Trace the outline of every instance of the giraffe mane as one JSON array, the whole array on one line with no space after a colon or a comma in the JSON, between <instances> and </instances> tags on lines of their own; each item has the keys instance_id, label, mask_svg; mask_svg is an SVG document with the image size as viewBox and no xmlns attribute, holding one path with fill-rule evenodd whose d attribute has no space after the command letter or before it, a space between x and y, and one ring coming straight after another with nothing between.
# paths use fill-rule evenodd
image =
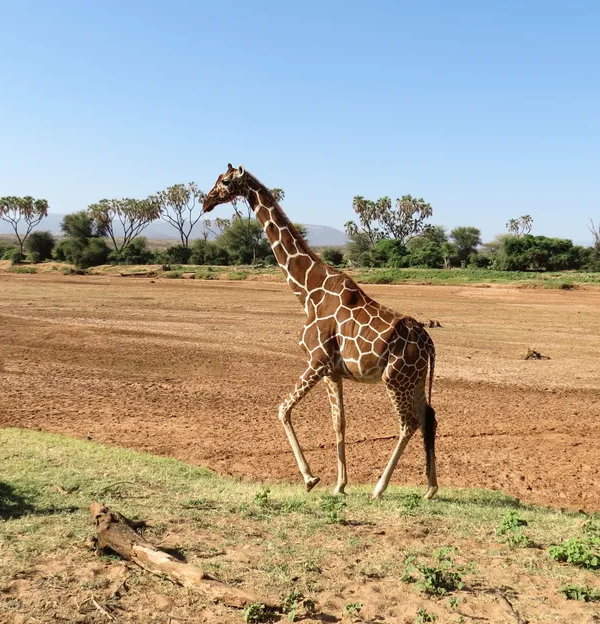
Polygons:
<instances>
[{"instance_id":1,"label":"giraffe mane","mask_svg":"<svg viewBox=\"0 0 600 624\"><path fill-rule=\"evenodd\" d=\"M303 242L308 250L310 257L317 262L321 260L308 244L305 238L297 229L285 212L268 187L263 183L253 174L246 169L246 175L253 181L261 187L261 189L265 194L273 203L274 207L278 209L288 228L291 234Z\"/></svg>"}]
</instances>

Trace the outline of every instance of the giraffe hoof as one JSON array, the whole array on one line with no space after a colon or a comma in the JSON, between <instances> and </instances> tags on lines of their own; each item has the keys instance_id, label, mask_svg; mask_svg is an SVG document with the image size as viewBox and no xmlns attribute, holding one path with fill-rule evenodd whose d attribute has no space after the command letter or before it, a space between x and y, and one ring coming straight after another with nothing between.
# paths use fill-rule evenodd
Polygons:
<instances>
[{"instance_id":1,"label":"giraffe hoof","mask_svg":"<svg viewBox=\"0 0 600 624\"><path fill-rule=\"evenodd\" d=\"M437 485L433 487L430 487L426 493L423 498L427 500L431 500L436 496L438 489Z\"/></svg>"},{"instance_id":2,"label":"giraffe hoof","mask_svg":"<svg viewBox=\"0 0 600 624\"><path fill-rule=\"evenodd\" d=\"M319 483L320 479L319 477L313 477L306 482L306 486L307 492L309 492Z\"/></svg>"},{"instance_id":3,"label":"giraffe hoof","mask_svg":"<svg viewBox=\"0 0 600 624\"><path fill-rule=\"evenodd\" d=\"M374 491L372 495L372 500L380 500L382 497L382 493L380 492Z\"/></svg>"},{"instance_id":4,"label":"giraffe hoof","mask_svg":"<svg viewBox=\"0 0 600 624\"><path fill-rule=\"evenodd\" d=\"M338 487L334 488L333 493L333 495L340 496L346 496L346 491L345 493L344 488L345 486L341 487Z\"/></svg>"}]
</instances>

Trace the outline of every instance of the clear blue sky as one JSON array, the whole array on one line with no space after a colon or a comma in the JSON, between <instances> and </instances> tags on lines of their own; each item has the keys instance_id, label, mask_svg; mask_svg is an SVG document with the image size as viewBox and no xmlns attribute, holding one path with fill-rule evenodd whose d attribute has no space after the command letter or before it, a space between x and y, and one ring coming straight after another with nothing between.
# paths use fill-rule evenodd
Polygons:
<instances>
[{"instance_id":1,"label":"clear blue sky","mask_svg":"<svg viewBox=\"0 0 600 624\"><path fill-rule=\"evenodd\" d=\"M534 233L590 240L585 221L591 216L600 222L600 2L502 1L269 1L243 2L0 0L0 194L28 194L49 199L54 213L78 210L103 197L145 196L174 183L194 180L207 191L229 162L244 165L267 184L286 189L285 208L292 220L338 227L352 217L351 198L358 194L371 198L410 194L424 197L434 207L434 224L480 226L486 239L502 231L508 218L530 213L534 218ZM220 207L220 216L229 216L229 207Z\"/></svg>"}]
</instances>

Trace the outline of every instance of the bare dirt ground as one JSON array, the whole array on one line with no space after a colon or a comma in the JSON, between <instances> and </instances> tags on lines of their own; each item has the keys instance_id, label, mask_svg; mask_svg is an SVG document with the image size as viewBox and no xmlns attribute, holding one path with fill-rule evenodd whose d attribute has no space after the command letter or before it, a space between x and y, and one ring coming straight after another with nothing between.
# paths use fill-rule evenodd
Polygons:
<instances>
[{"instance_id":1,"label":"bare dirt ground","mask_svg":"<svg viewBox=\"0 0 600 624\"><path fill-rule=\"evenodd\" d=\"M170 456L211 468L218 472L263 480L301 480L278 417L277 407L293 386L305 363L297 343L304 311L284 283L130 279L46 273L35 275L0 274L0 426L18 426L71 435ZM502 489L526 502L591 511L600 509L600 290L552 291L509 287L397 286L367 286L363 289L383 303L420 320L439 319L443 327L429 330L438 350L433 402L438 416L438 470L441 485ZM349 482L375 483L394 446L398 430L384 387L345 383L345 397L348 427ZM335 446L325 389L319 386L294 411L294 424L314 471L328 488L336 478ZM396 471L393 482L425 485L422 441L415 436ZM550 356L551 360L523 361L528 347Z\"/></svg>"}]
</instances>

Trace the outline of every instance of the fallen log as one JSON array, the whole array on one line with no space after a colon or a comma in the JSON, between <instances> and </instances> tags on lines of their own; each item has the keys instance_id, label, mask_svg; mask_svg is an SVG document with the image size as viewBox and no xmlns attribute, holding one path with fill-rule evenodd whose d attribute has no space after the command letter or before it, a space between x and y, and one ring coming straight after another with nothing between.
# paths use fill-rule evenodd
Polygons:
<instances>
[{"instance_id":1,"label":"fallen log","mask_svg":"<svg viewBox=\"0 0 600 624\"><path fill-rule=\"evenodd\" d=\"M167 577L179 585L197 589L211 600L221 602L232 607L243 608L252 603L259 602L272 609L276 608L275 603L248 593L217 580L196 567L180 561L149 543L135 530L145 523L133 522L118 512L114 512L96 501L89 507L97 529L97 549L102 550L107 548L154 574Z\"/></svg>"},{"instance_id":2,"label":"fallen log","mask_svg":"<svg viewBox=\"0 0 600 624\"><path fill-rule=\"evenodd\" d=\"M145 271L143 272L119 273L121 277L156 277L158 272L154 271Z\"/></svg>"}]
</instances>

